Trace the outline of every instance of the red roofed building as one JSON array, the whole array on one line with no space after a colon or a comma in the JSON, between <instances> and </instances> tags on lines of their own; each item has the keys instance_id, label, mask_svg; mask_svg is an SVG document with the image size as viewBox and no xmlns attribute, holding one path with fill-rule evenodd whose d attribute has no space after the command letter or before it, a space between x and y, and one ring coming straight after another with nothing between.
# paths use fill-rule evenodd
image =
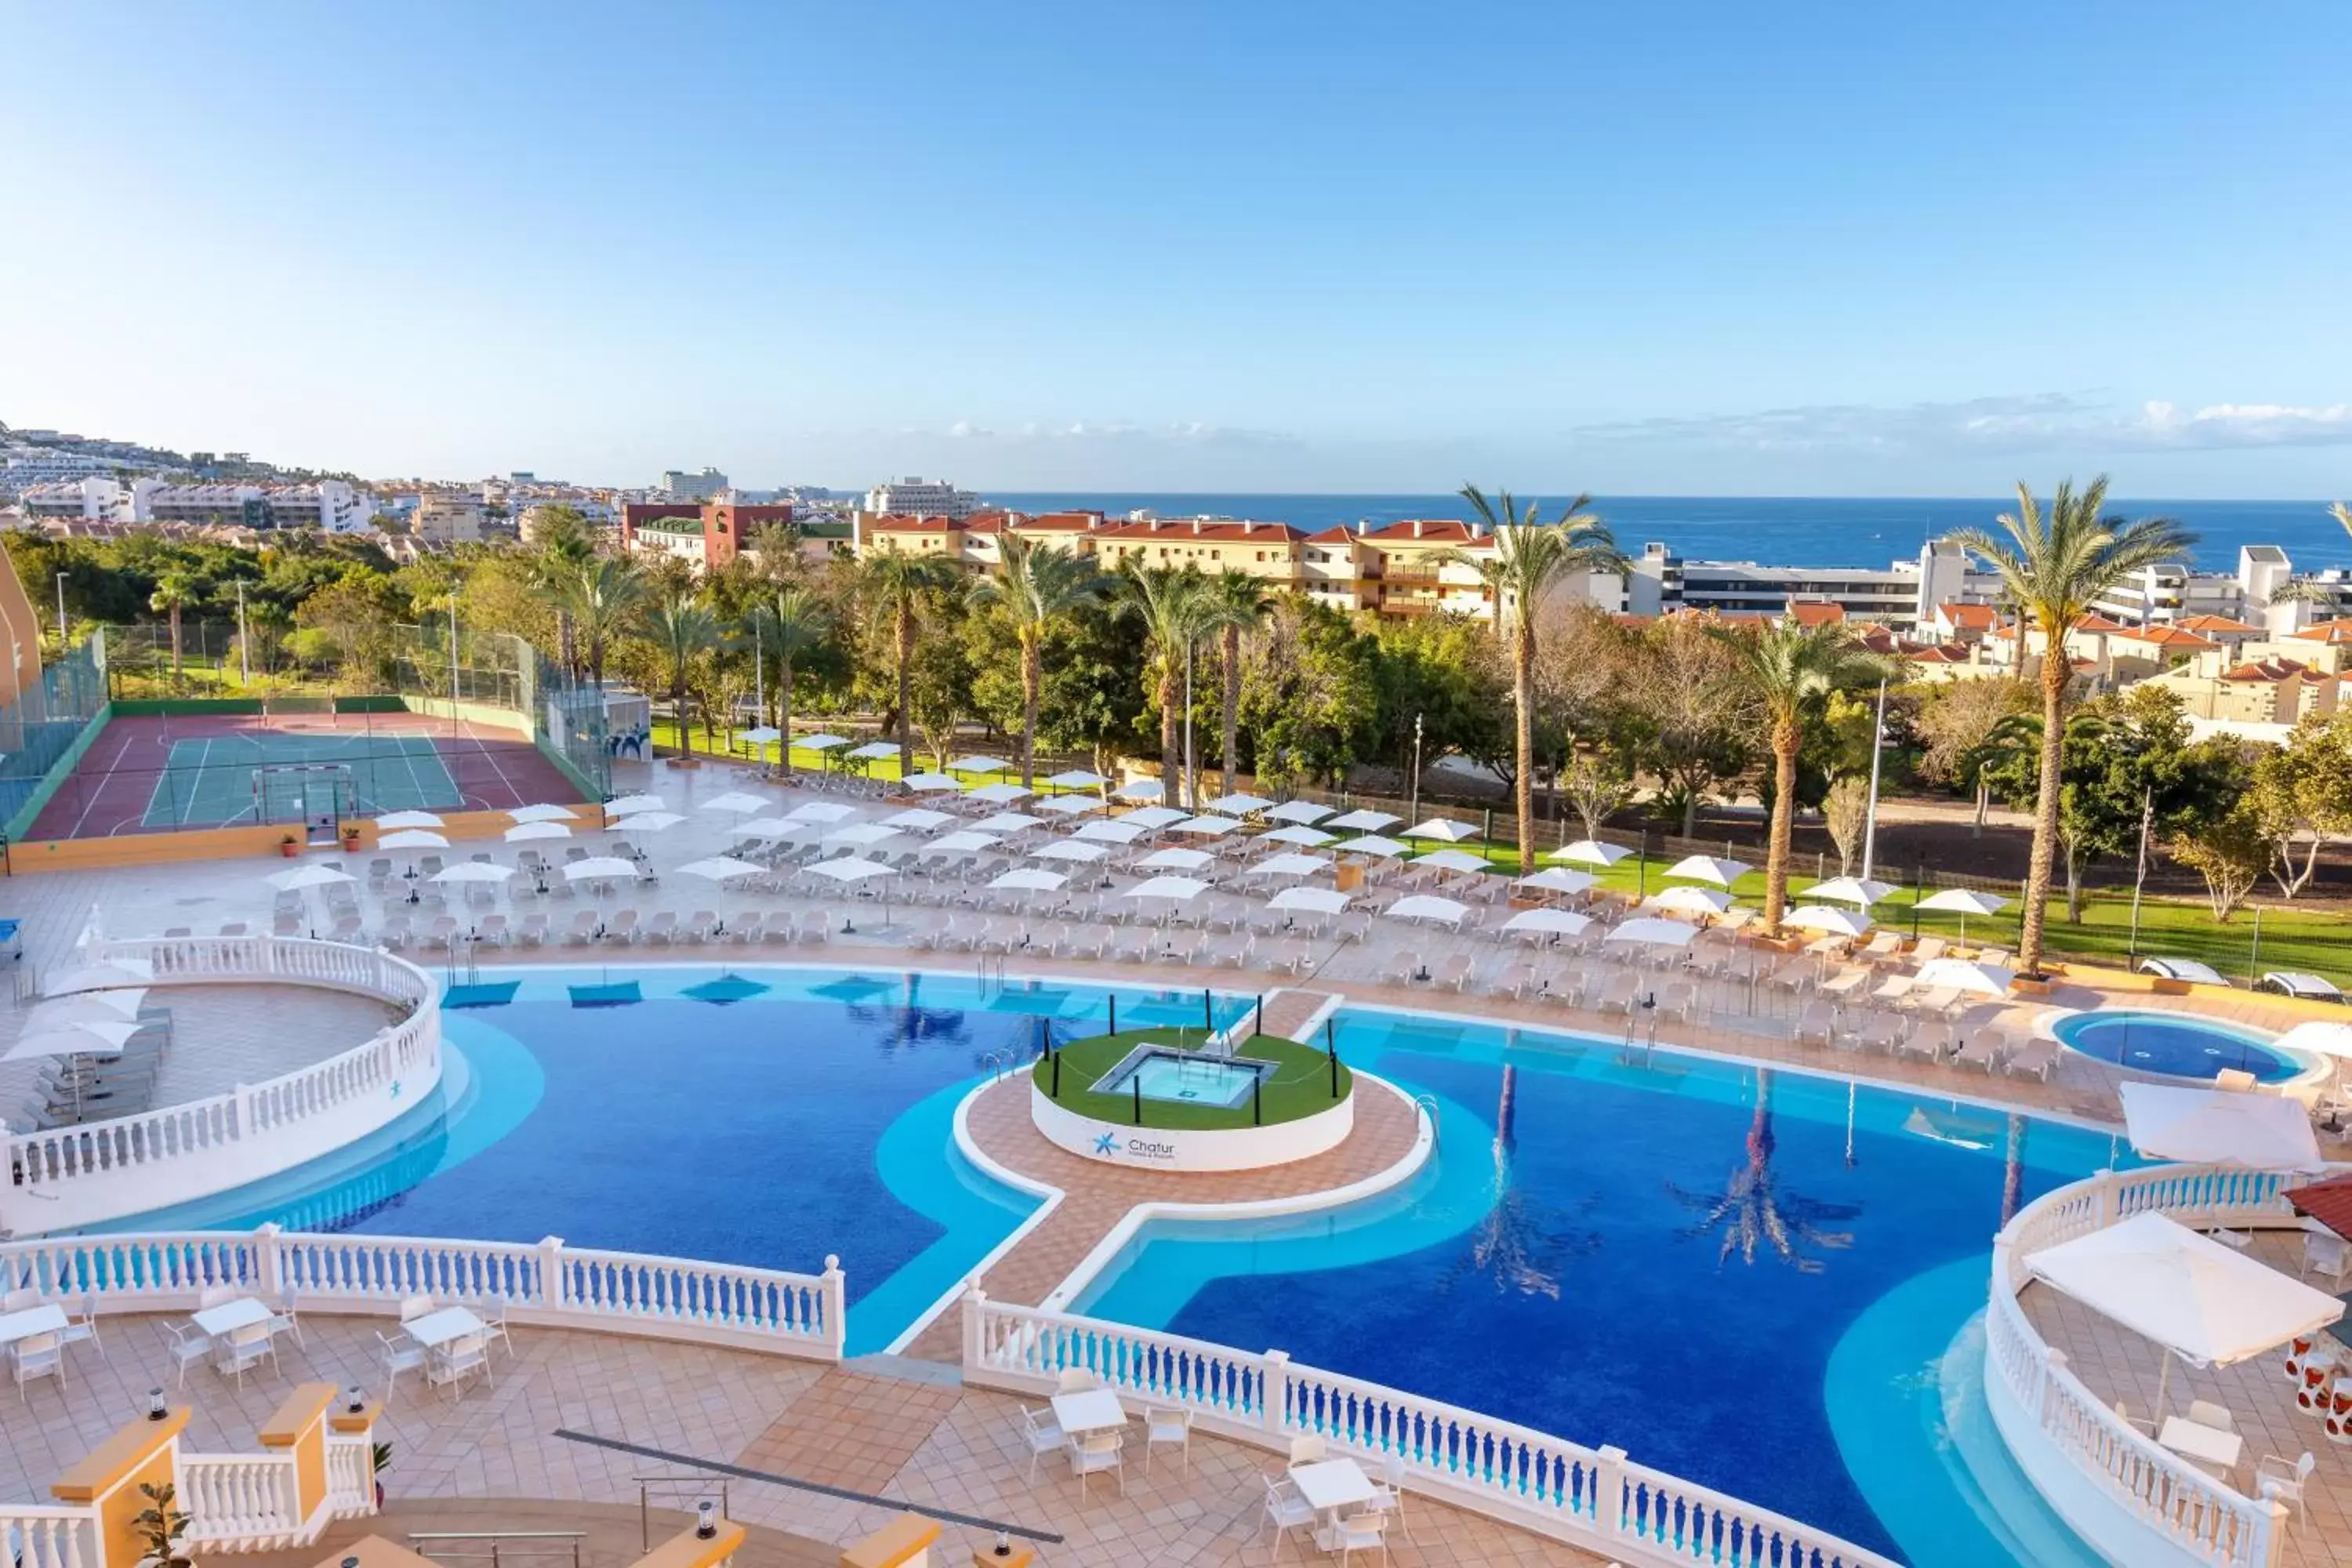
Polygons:
<instances>
[{"instance_id":1,"label":"red roofed building","mask_svg":"<svg viewBox=\"0 0 2352 1568\"><path fill-rule=\"evenodd\" d=\"M1787 605L1784 619L1808 628L1844 623L1847 617L1844 607L1832 602L1792 599Z\"/></svg>"},{"instance_id":2,"label":"red roofed building","mask_svg":"<svg viewBox=\"0 0 2352 1568\"><path fill-rule=\"evenodd\" d=\"M624 549L635 554L687 560L699 574L719 570L735 559L751 535L767 525L790 523L793 510L790 504L751 504L716 499L700 502L629 503L622 509L621 537Z\"/></svg>"},{"instance_id":3,"label":"red roofed building","mask_svg":"<svg viewBox=\"0 0 2352 1568\"><path fill-rule=\"evenodd\" d=\"M2291 658L2272 656L2228 665L2210 656L2174 667L2148 680L2180 695L2187 711L2195 718L2257 726L2291 726L2308 716L2327 714L2336 710L2344 678Z\"/></svg>"}]
</instances>

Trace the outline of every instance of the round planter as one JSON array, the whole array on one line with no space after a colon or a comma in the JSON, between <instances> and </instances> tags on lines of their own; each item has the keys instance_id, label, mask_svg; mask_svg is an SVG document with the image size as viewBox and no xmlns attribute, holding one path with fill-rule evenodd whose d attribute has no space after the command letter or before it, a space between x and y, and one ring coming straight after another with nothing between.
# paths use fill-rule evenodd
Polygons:
<instances>
[{"instance_id":1,"label":"round planter","mask_svg":"<svg viewBox=\"0 0 2352 1568\"><path fill-rule=\"evenodd\" d=\"M1157 1171L1202 1173L1260 1169L1291 1163L1328 1152L1345 1141L1353 1127L1354 1092L1324 1111L1269 1126L1221 1129L1172 1129L1106 1121L1079 1114L1056 1103L1033 1082L1031 1102L1033 1123L1048 1141L1067 1152L1101 1163Z\"/></svg>"}]
</instances>

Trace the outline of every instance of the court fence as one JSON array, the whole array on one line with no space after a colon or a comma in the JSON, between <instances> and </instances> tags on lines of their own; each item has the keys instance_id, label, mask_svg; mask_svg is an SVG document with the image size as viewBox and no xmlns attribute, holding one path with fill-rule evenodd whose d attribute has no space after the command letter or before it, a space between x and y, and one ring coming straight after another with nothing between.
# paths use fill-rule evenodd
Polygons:
<instances>
[{"instance_id":1,"label":"court fence","mask_svg":"<svg viewBox=\"0 0 2352 1568\"><path fill-rule=\"evenodd\" d=\"M10 841L20 839L64 776L69 773L98 731L97 722L107 704L106 644L101 637L86 637L43 670L39 685L24 691L14 704L0 705L0 816Z\"/></svg>"}]
</instances>

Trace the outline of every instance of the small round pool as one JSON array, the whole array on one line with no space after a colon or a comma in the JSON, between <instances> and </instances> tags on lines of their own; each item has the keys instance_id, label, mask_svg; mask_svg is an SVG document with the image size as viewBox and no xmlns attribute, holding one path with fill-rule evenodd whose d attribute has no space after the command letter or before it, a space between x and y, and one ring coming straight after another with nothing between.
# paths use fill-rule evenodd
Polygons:
<instances>
[{"instance_id":1,"label":"small round pool","mask_svg":"<svg viewBox=\"0 0 2352 1568\"><path fill-rule=\"evenodd\" d=\"M2259 1036L2202 1018L2171 1012L2105 1010L2076 1013L2055 1023L2051 1031L2062 1045L2093 1058L2137 1071L2187 1079L2213 1079L2221 1070L2232 1068L2251 1072L2260 1083L2276 1083L2294 1079L2305 1070L2305 1063L2273 1048Z\"/></svg>"}]
</instances>

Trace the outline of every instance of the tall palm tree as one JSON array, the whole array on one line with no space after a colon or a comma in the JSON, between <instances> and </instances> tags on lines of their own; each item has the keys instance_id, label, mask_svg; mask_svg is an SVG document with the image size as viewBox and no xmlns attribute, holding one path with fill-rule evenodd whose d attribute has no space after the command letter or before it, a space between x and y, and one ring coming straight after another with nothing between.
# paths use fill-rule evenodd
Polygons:
<instances>
[{"instance_id":1,"label":"tall palm tree","mask_svg":"<svg viewBox=\"0 0 2352 1568\"><path fill-rule=\"evenodd\" d=\"M588 678L596 687L603 685L605 656L611 643L637 619L650 594L646 581L631 562L593 555L555 584L556 603L570 615L579 644L583 647Z\"/></svg>"},{"instance_id":2,"label":"tall palm tree","mask_svg":"<svg viewBox=\"0 0 2352 1568\"><path fill-rule=\"evenodd\" d=\"M1090 561L1070 550L1036 543L1008 530L1001 534L1000 559L988 575L974 582L971 595L976 603L1002 605L1012 621L1021 651L1024 710L1022 764L1024 787L1034 788L1036 734L1042 682L1042 643L1047 632L1099 595L1102 580Z\"/></svg>"},{"instance_id":3,"label":"tall palm tree","mask_svg":"<svg viewBox=\"0 0 2352 1568\"><path fill-rule=\"evenodd\" d=\"M901 777L914 773L910 679L919 612L925 593L950 589L956 579L956 568L943 557L892 549L874 552L859 563L859 587L871 612L888 616L892 631Z\"/></svg>"},{"instance_id":4,"label":"tall palm tree","mask_svg":"<svg viewBox=\"0 0 2352 1568\"><path fill-rule=\"evenodd\" d=\"M2174 519L2154 518L2127 521L2105 515L2107 479L2102 475L2078 494L2069 481L2060 484L2045 514L2028 486L2020 482L2018 512L1999 517L2000 532L1981 528L1958 531L1949 539L1988 563L2045 641L2040 676L2043 726L2035 825L2019 953L2020 967L2031 973L2040 969L2059 812L2064 706L2070 672L2064 637L2101 595L2134 572L2179 556L2194 542L2194 536Z\"/></svg>"},{"instance_id":5,"label":"tall palm tree","mask_svg":"<svg viewBox=\"0 0 2352 1568\"><path fill-rule=\"evenodd\" d=\"M1238 711L1242 683L1242 640L1244 634L1259 628L1273 609L1274 600L1263 580L1237 569L1226 568L1208 586L1208 617L1220 637L1222 755L1221 777L1223 793L1231 794L1238 789Z\"/></svg>"},{"instance_id":6,"label":"tall palm tree","mask_svg":"<svg viewBox=\"0 0 2352 1568\"><path fill-rule=\"evenodd\" d=\"M1550 523L1539 521L1538 503L1528 502L1523 513L1508 490L1491 500L1474 485L1465 485L1461 492L1494 537L1494 552L1477 563L1479 574L1493 595L1493 612L1511 650L1516 721L1515 804L1521 874L1532 874L1536 868L1534 807L1535 742L1534 738L1535 672L1538 652L1538 616L1544 601L1571 577L1590 572L1622 569L1625 561L1606 524L1588 510L1591 498L1580 494Z\"/></svg>"},{"instance_id":7,"label":"tall palm tree","mask_svg":"<svg viewBox=\"0 0 2352 1568\"><path fill-rule=\"evenodd\" d=\"M717 618L696 591L673 589L652 605L646 616L646 632L669 662L673 710L677 719L680 756L690 759L692 755L688 708L688 677L694 659L716 646L720 633Z\"/></svg>"},{"instance_id":8,"label":"tall palm tree","mask_svg":"<svg viewBox=\"0 0 2352 1568\"><path fill-rule=\"evenodd\" d=\"M782 777L791 778L790 740L794 663L799 657L823 645L832 629L831 613L817 595L802 585L787 584L754 609L752 617L759 629L761 647L775 650L779 663L778 679L779 727L783 736L780 748Z\"/></svg>"},{"instance_id":9,"label":"tall palm tree","mask_svg":"<svg viewBox=\"0 0 2352 1568\"><path fill-rule=\"evenodd\" d=\"M1766 868L1767 889L1761 921L1769 931L1777 930L1786 907L1799 759L1805 717L1832 692L1874 682L1888 672L1885 664L1861 646L1848 627L1835 623L1809 627L1790 617L1760 631L1718 625L1708 629L1736 652L1745 679L1760 704L1769 725L1769 739L1774 760L1774 787Z\"/></svg>"},{"instance_id":10,"label":"tall palm tree","mask_svg":"<svg viewBox=\"0 0 2352 1568\"><path fill-rule=\"evenodd\" d=\"M167 571L159 576L150 600L150 609L167 615L172 652L173 682L176 686L182 675L183 655L183 609L196 600L202 589L193 574L174 569Z\"/></svg>"},{"instance_id":11,"label":"tall palm tree","mask_svg":"<svg viewBox=\"0 0 2352 1568\"><path fill-rule=\"evenodd\" d=\"M563 589L596 554L594 536L584 517L572 507L551 508L537 531L531 570L533 584L554 597L559 660L575 679L582 674L575 624Z\"/></svg>"},{"instance_id":12,"label":"tall palm tree","mask_svg":"<svg viewBox=\"0 0 2352 1568\"><path fill-rule=\"evenodd\" d=\"M1154 662L1157 703L1160 722L1160 744L1163 781L1171 781L1168 795L1171 804L1181 800L1186 777L1179 756L1178 718L1183 703L1182 681L1186 654L1207 626L1208 582L1196 569L1130 566L1120 581L1123 609L1141 621Z\"/></svg>"}]
</instances>

